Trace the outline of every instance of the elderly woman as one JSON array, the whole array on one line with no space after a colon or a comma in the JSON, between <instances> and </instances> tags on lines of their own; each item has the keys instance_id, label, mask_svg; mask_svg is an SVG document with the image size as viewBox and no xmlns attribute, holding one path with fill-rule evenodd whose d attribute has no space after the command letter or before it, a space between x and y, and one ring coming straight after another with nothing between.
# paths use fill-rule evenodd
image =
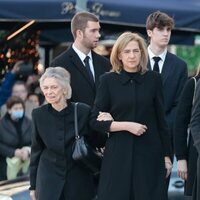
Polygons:
<instances>
[{"instance_id":1,"label":"elderly woman","mask_svg":"<svg viewBox=\"0 0 200 200\"><path fill-rule=\"evenodd\" d=\"M130 32L125 32L117 40L112 50L111 55L112 72L105 74L101 78L91 118L91 125L95 130L99 130L103 132L110 132L109 137L106 144L102 167L98 192L98 200L167 200L167 196L165 186L165 178L169 176L172 165L170 159L170 143L167 126L165 121L163 100L162 81L160 75L155 72L147 70L147 63L148 57L144 39L140 35ZM114 119L105 121L104 112L109 112Z\"/></svg>"},{"instance_id":2,"label":"elderly woman","mask_svg":"<svg viewBox=\"0 0 200 200\"><path fill-rule=\"evenodd\" d=\"M30 169L30 193L32 200L79 200L88 200L92 199L94 190L92 175L87 171L72 160L72 147L75 140L74 125L74 104L69 101L71 97L70 76L68 72L63 68L59 67L48 67L40 79L40 86L45 98L47 104L35 109L32 114L33 123L32 140L32 147ZM90 109L86 104L79 103L78 110L78 120L79 130L81 130L81 134L89 134L88 125L88 120Z\"/></svg>"},{"instance_id":3,"label":"elderly woman","mask_svg":"<svg viewBox=\"0 0 200 200\"><path fill-rule=\"evenodd\" d=\"M31 134L31 121L24 115L25 111L25 107L24 103L22 99L18 97L12 96L7 100L6 104L7 112L4 116L0 121L0 180L10 179L15 178L19 175L23 165L21 164L26 164L26 170L21 173L26 172L28 168L30 160L30 156Z\"/></svg>"}]
</instances>

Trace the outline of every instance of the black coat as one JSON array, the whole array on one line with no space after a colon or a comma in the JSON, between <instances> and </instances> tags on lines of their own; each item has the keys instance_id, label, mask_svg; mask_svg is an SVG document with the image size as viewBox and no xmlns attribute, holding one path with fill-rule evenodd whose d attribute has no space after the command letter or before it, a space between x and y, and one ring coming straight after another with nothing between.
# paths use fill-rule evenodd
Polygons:
<instances>
[{"instance_id":1,"label":"black coat","mask_svg":"<svg viewBox=\"0 0 200 200\"><path fill-rule=\"evenodd\" d=\"M191 130L191 133L194 141L194 145L196 148L198 153L197 168L197 174L194 188L193 193L193 200L199 200L200 198L200 82L198 82L196 90L196 94L194 103L193 108L191 120L190 126Z\"/></svg>"},{"instance_id":2,"label":"black coat","mask_svg":"<svg viewBox=\"0 0 200 200\"><path fill-rule=\"evenodd\" d=\"M6 170L7 166L6 161L6 157L13 157L16 149L18 148L22 148L24 146L30 146L31 144L31 122L27 117L23 117L18 123L18 128L14 125L10 118L8 114L6 114L0 121L0 180L4 180L7 179L6 174Z\"/></svg>"},{"instance_id":3,"label":"black coat","mask_svg":"<svg viewBox=\"0 0 200 200\"><path fill-rule=\"evenodd\" d=\"M183 159L187 160L188 168L188 178L186 182L185 183L185 195L190 196L192 195L193 186L196 174L196 164L198 155L196 149L195 149L193 140L191 136L191 132L189 135L189 143L188 140L188 127L190 122L193 103L194 89L195 83L193 77L186 82L186 84L181 95L177 110L177 113L175 121L174 138L175 154L177 158L177 160L181 160ZM196 79L198 81L200 77L200 76L197 76Z\"/></svg>"},{"instance_id":4,"label":"black coat","mask_svg":"<svg viewBox=\"0 0 200 200\"><path fill-rule=\"evenodd\" d=\"M167 196L165 188L165 177L166 173L164 161L164 155L170 155L170 145L169 136L165 120L162 89L162 81L160 75L154 72L149 71L142 75L138 73L132 74L132 79L129 73L123 71L118 74L113 72L103 75L100 82L91 118L91 125L93 129L108 132L111 123L110 121L102 122L95 121L99 111L103 111L111 113L115 121L129 121L136 122L147 125L148 128L146 133L139 137L124 131L116 133L110 133L110 137L107 140L100 178L98 196L98 200L128 200L132 199L137 200L166 200Z\"/></svg>"},{"instance_id":5,"label":"black coat","mask_svg":"<svg viewBox=\"0 0 200 200\"><path fill-rule=\"evenodd\" d=\"M32 147L30 169L30 179L31 189L37 190L36 191L37 200L59 200L61 194L64 188L67 195L66 200L89 200L92 198L94 189L92 176L84 169L78 166L72 159L72 146L75 140L74 125L74 104L70 103L66 106L68 107L59 112L53 109L50 104L41 107L34 110L32 115L33 123L32 143ZM78 119L80 135L85 135L89 133L88 124L88 119L90 112L90 108L85 104L79 104L78 109Z\"/></svg>"},{"instance_id":6,"label":"black coat","mask_svg":"<svg viewBox=\"0 0 200 200\"><path fill-rule=\"evenodd\" d=\"M177 107L182 90L187 80L187 65L183 60L179 58L175 55L169 52L167 52L163 67L161 74L162 79L163 83L164 100L165 112L167 121L170 131L171 137L173 137L173 131L176 113ZM150 62L148 66L150 70L151 69L150 64Z\"/></svg>"},{"instance_id":7,"label":"black coat","mask_svg":"<svg viewBox=\"0 0 200 200\"><path fill-rule=\"evenodd\" d=\"M111 69L111 66L107 58L104 57L99 55L92 51L92 56L94 69L95 77L95 87L92 85L89 76L85 67L79 57L73 49L71 46L70 48L57 57L52 61L51 66L55 67L56 66L60 66L68 70L71 75L72 96L71 100L75 102L81 102L85 103L89 105L93 105L96 93L96 88L98 87L99 83L99 76L103 74Z\"/></svg>"}]
</instances>

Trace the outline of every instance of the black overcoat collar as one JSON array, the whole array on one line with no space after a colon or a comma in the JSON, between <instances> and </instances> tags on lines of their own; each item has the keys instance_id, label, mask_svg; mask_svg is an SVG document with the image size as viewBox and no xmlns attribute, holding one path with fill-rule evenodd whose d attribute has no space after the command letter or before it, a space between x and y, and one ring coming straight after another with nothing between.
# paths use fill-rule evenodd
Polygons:
<instances>
[{"instance_id":1,"label":"black overcoat collar","mask_svg":"<svg viewBox=\"0 0 200 200\"><path fill-rule=\"evenodd\" d=\"M130 76L126 71L122 70L119 72L119 78L122 84L125 84L132 80L136 82L137 83L141 84L143 80L143 75L139 72L134 73L133 76Z\"/></svg>"}]
</instances>

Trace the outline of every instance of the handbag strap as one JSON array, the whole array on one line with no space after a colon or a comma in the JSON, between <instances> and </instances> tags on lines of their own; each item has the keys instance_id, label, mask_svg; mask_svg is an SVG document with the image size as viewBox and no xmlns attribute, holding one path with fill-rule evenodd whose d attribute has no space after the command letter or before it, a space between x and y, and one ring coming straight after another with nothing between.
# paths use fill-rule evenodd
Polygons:
<instances>
[{"instance_id":1,"label":"handbag strap","mask_svg":"<svg viewBox=\"0 0 200 200\"><path fill-rule=\"evenodd\" d=\"M74 108L74 123L75 135L75 139L79 139L80 137L78 133L78 119L77 112L78 102L76 102Z\"/></svg>"},{"instance_id":2,"label":"handbag strap","mask_svg":"<svg viewBox=\"0 0 200 200\"><path fill-rule=\"evenodd\" d=\"M192 78L194 81L194 90L193 97L192 106L194 104L196 93L197 81L195 77L192 77Z\"/></svg>"}]
</instances>

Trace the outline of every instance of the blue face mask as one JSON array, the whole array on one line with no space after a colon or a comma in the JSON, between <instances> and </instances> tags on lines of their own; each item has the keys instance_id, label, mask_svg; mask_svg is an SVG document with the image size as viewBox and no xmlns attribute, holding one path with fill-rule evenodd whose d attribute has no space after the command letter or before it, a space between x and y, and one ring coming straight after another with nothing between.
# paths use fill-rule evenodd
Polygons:
<instances>
[{"instance_id":1,"label":"blue face mask","mask_svg":"<svg viewBox=\"0 0 200 200\"><path fill-rule=\"evenodd\" d=\"M20 111L13 111L11 114L11 118L14 120L21 119L23 117L24 113L24 111L22 110Z\"/></svg>"}]
</instances>

